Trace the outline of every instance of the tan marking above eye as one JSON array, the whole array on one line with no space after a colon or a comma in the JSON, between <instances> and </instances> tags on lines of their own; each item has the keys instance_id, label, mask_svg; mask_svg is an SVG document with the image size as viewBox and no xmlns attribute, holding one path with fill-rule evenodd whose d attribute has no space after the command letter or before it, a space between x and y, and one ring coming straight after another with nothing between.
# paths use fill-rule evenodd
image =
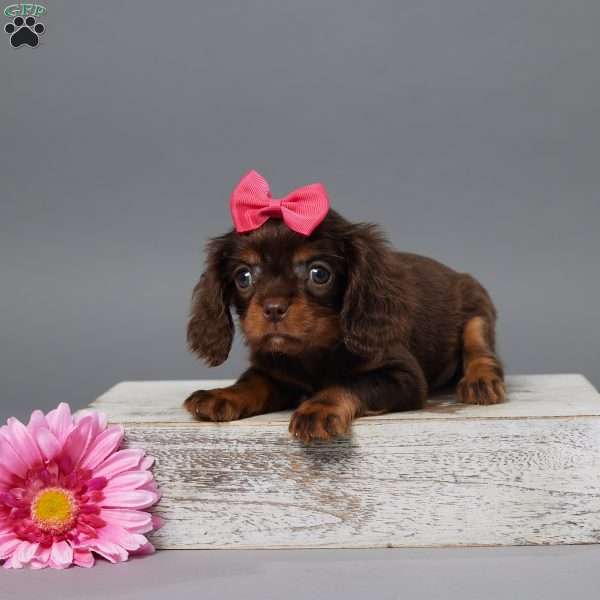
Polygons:
<instances>
[{"instance_id":1,"label":"tan marking above eye","mask_svg":"<svg viewBox=\"0 0 600 600\"><path fill-rule=\"evenodd\" d=\"M315 250L311 248L301 247L294 252L293 259L293 265L311 262L320 256L320 253Z\"/></svg>"},{"instance_id":2,"label":"tan marking above eye","mask_svg":"<svg viewBox=\"0 0 600 600\"><path fill-rule=\"evenodd\" d=\"M260 264L262 260L260 254L254 250L249 248L242 251L239 256L240 262L243 262L250 266L254 266Z\"/></svg>"}]
</instances>

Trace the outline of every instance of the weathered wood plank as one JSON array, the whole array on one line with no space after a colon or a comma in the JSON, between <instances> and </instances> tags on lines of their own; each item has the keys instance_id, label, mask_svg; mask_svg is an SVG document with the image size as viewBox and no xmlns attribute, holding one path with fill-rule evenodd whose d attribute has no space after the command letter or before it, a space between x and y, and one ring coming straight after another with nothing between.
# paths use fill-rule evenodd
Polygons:
<instances>
[{"instance_id":1,"label":"weathered wood plank","mask_svg":"<svg viewBox=\"0 0 600 600\"><path fill-rule=\"evenodd\" d=\"M352 439L306 447L288 438L283 428L134 426L128 429L128 444L149 447L158 460L156 476L165 493L158 510L167 523L153 538L159 548L206 548L351 547L600 543L600 419L581 418L572 420L414 421L380 423L355 429Z\"/></svg>"},{"instance_id":2,"label":"weathered wood plank","mask_svg":"<svg viewBox=\"0 0 600 600\"><path fill-rule=\"evenodd\" d=\"M384 420L432 419L500 418L549 417L567 416L600 415L600 404L598 392L586 378L578 374L551 374L547 375L514 375L507 377L508 402L493 406L470 406L457 403L454 394L440 394L429 399L427 409L359 419L357 423ZM135 422L194 423L192 416L181 408L184 400L195 390L216 388L231 384L233 380L200 380L196 381L148 381L119 383L97 399L91 406L106 413L110 420L123 423ZM239 424L254 425L260 423L281 423L289 420L289 411L284 411L242 420Z\"/></svg>"},{"instance_id":3,"label":"weathered wood plank","mask_svg":"<svg viewBox=\"0 0 600 600\"><path fill-rule=\"evenodd\" d=\"M357 420L351 436L329 444L317 443L307 446L289 438L287 431L288 412L229 423L195 423L181 408L182 401L194 389L216 387L229 382L132 382L119 384L97 400L92 406L107 413L111 421L125 424L127 445L142 447L157 458L155 473L164 495L156 511L166 519L166 526L153 536L158 548L274 548L558 544L600 543L600 395L581 375L512 376L508 379L509 403L483 407L458 405L449 395L432 399L426 410Z\"/></svg>"}]
</instances>

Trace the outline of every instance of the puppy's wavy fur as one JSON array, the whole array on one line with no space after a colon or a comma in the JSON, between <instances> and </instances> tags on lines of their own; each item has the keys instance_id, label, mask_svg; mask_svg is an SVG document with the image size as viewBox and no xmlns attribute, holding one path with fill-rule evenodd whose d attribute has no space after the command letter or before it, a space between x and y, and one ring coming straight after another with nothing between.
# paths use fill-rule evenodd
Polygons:
<instances>
[{"instance_id":1,"label":"puppy's wavy fur","mask_svg":"<svg viewBox=\"0 0 600 600\"><path fill-rule=\"evenodd\" d=\"M393 250L375 225L351 223L333 210L308 239L290 230L279 220L270 220L259 229L243 235L232 231L208 242L206 270L194 289L188 332L189 348L212 367L226 361L234 337L233 307L250 350L250 368L229 388L194 392L184 404L196 418L216 421L231 420L285 408L296 408L290 423L290 433L305 442L347 434L355 417L422 407L429 391L454 383L461 402L484 404L500 403L505 397L502 366L495 352L495 308L486 290L470 275L459 273L431 259Z\"/></svg>"}]
</instances>

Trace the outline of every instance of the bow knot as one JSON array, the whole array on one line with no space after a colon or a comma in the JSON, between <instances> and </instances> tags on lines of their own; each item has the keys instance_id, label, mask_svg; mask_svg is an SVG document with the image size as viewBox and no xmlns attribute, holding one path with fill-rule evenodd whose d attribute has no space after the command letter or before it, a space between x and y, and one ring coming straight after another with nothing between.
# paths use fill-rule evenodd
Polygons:
<instances>
[{"instance_id":1,"label":"bow knot","mask_svg":"<svg viewBox=\"0 0 600 600\"><path fill-rule=\"evenodd\" d=\"M234 189L231 196L231 214L236 231L242 233L254 230L261 226L270 218L281 218L290 229L302 235L309 236L325 217L329 209L329 203L327 193L324 186L319 183L308 185L293 191L281 199L272 198L268 182L257 171L250 171L240 181Z\"/></svg>"},{"instance_id":2,"label":"bow knot","mask_svg":"<svg viewBox=\"0 0 600 600\"><path fill-rule=\"evenodd\" d=\"M272 216L280 216L282 211L281 210L281 199L273 198L269 196L268 201L268 206L265 207L265 214L268 214Z\"/></svg>"}]
</instances>

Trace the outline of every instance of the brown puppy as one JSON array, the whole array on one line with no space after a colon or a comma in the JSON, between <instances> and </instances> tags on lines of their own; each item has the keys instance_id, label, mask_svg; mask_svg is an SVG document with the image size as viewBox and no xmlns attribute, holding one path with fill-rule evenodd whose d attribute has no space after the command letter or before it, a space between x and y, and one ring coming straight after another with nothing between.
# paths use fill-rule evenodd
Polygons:
<instances>
[{"instance_id":1,"label":"brown puppy","mask_svg":"<svg viewBox=\"0 0 600 600\"><path fill-rule=\"evenodd\" d=\"M271 219L258 229L244 235L233 231L208 243L207 269L194 289L188 332L189 348L214 367L227 359L235 332L230 307L234 306L251 355L251 367L231 387L193 393L184 405L199 420L228 421L287 408L295 408L289 431L302 441L325 440L347 433L355 417L421 408L430 390L458 381L457 394L462 403L493 404L505 399L502 365L495 353L495 326L496 312L487 291L470 275L456 272L432 259L393 250L373 224L352 224L332 210L311 236L305 237L289 229L281 220Z\"/></svg>"}]
</instances>

